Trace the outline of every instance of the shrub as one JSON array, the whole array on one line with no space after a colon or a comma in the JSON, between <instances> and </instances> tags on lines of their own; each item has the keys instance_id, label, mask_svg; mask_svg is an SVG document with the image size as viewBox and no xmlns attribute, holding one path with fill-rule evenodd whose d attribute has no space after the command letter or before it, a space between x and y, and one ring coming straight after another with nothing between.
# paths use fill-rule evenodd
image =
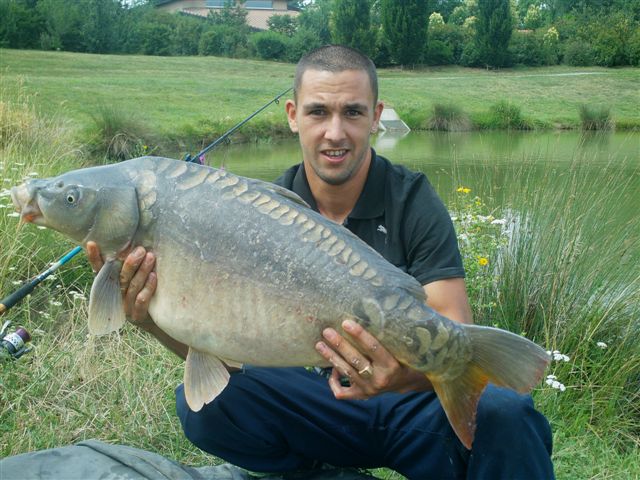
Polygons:
<instances>
[{"instance_id":1,"label":"shrub","mask_svg":"<svg viewBox=\"0 0 640 480\"><path fill-rule=\"evenodd\" d=\"M508 101L503 100L494 104L490 107L488 115L484 117L482 122L479 122L481 128L496 129L517 129L524 130L531 129L532 127L531 123L522 116L520 107L519 107Z\"/></svg>"},{"instance_id":2,"label":"shrub","mask_svg":"<svg viewBox=\"0 0 640 480\"><path fill-rule=\"evenodd\" d=\"M596 64L595 53L592 46L589 42L581 40L573 40L565 45L563 59L564 57L564 63L574 66L591 66Z\"/></svg>"},{"instance_id":3,"label":"shrub","mask_svg":"<svg viewBox=\"0 0 640 480\"><path fill-rule=\"evenodd\" d=\"M249 41L251 46L259 58L266 60L282 60L286 58L289 40L288 37L280 33L273 31L263 31L251 35Z\"/></svg>"},{"instance_id":4,"label":"shrub","mask_svg":"<svg viewBox=\"0 0 640 480\"><path fill-rule=\"evenodd\" d=\"M302 56L308 52L322 45L320 38L310 29L301 27L289 41L289 47L287 51L287 60L296 64Z\"/></svg>"},{"instance_id":5,"label":"shrub","mask_svg":"<svg viewBox=\"0 0 640 480\"><path fill-rule=\"evenodd\" d=\"M108 105L97 106L95 113L90 114L94 124L83 132L90 155L118 161L133 158L150 153L149 145L151 136L147 129L142 123L116 107Z\"/></svg>"},{"instance_id":6,"label":"shrub","mask_svg":"<svg viewBox=\"0 0 640 480\"><path fill-rule=\"evenodd\" d=\"M428 128L433 130L444 131L465 131L470 129L471 124L467 115L458 106L451 104L434 104L433 108L433 112L428 122Z\"/></svg>"},{"instance_id":7,"label":"shrub","mask_svg":"<svg viewBox=\"0 0 640 480\"><path fill-rule=\"evenodd\" d=\"M599 106L595 107L584 104L579 106L579 113L581 121L582 130L608 130L614 127L614 123L611 116L611 111L610 107L604 106Z\"/></svg>"}]
</instances>

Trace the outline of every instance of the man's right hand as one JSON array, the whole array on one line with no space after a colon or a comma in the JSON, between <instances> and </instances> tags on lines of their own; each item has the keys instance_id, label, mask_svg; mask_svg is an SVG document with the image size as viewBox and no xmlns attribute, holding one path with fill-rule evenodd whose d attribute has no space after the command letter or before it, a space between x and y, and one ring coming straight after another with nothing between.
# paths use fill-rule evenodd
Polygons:
<instances>
[{"instance_id":1,"label":"man's right hand","mask_svg":"<svg viewBox=\"0 0 640 480\"><path fill-rule=\"evenodd\" d=\"M120 282L125 313L130 322L147 330L153 322L148 313L149 303L157 287L157 276L153 270L155 265L155 256L150 252L146 252L143 247L136 247L124 260L120 275ZM88 242L86 246L87 257L93 269L96 273L102 268L104 261L98 246L95 242Z\"/></svg>"}]
</instances>

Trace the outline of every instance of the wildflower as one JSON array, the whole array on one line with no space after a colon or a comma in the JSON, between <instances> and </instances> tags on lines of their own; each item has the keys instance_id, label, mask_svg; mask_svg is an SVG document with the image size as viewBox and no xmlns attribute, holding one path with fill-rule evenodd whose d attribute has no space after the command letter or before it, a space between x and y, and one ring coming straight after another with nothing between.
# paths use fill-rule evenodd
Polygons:
<instances>
[{"instance_id":1,"label":"wildflower","mask_svg":"<svg viewBox=\"0 0 640 480\"><path fill-rule=\"evenodd\" d=\"M609 346L604 342L599 341L599 342L596 343L597 346L602 349L605 349Z\"/></svg>"},{"instance_id":2,"label":"wildflower","mask_svg":"<svg viewBox=\"0 0 640 480\"><path fill-rule=\"evenodd\" d=\"M15 285L19 285L22 283L19 281L12 281L12 284Z\"/></svg>"},{"instance_id":3,"label":"wildflower","mask_svg":"<svg viewBox=\"0 0 640 480\"><path fill-rule=\"evenodd\" d=\"M568 362L570 359L570 357L564 354L563 354L557 350L553 350L555 351L547 351L548 355L552 356L553 360L556 361L561 361Z\"/></svg>"},{"instance_id":4,"label":"wildflower","mask_svg":"<svg viewBox=\"0 0 640 480\"><path fill-rule=\"evenodd\" d=\"M562 392L566 391L566 386L557 380L557 379L558 378L553 375L548 375L545 381L546 384L551 386L552 388L560 390Z\"/></svg>"},{"instance_id":5,"label":"wildflower","mask_svg":"<svg viewBox=\"0 0 640 480\"><path fill-rule=\"evenodd\" d=\"M62 306L62 302L57 301L53 300L49 301L50 305L55 306Z\"/></svg>"},{"instance_id":6,"label":"wildflower","mask_svg":"<svg viewBox=\"0 0 640 480\"><path fill-rule=\"evenodd\" d=\"M487 258L485 257L478 257L478 262L480 266L484 266L488 265L489 262Z\"/></svg>"},{"instance_id":7,"label":"wildflower","mask_svg":"<svg viewBox=\"0 0 640 480\"><path fill-rule=\"evenodd\" d=\"M51 275L46 278L49 281L55 280L57 278L56 275Z\"/></svg>"},{"instance_id":8,"label":"wildflower","mask_svg":"<svg viewBox=\"0 0 640 480\"><path fill-rule=\"evenodd\" d=\"M46 229L47 227L42 226L38 226L35 228L42 230Z\"/></svg>"},{"instance_id":9,"label":"wildflower","mask_svg":"<svg viewBox=\"0 0 640 480\"><path fill-rule=\"evenodd\" d=\"M462 186L456 189L458 190L455 191L462 193L467 194L471 192L471 189L466 187L462 187Z\"/></svg>"},{"instance_id":10,"label":"wildflower","mask_svg":"<svg viewBox=\"0 0 640 480\"><path fill-rule=\"evenodd\" d=\"M506 224L506 220L504 219L495 219L490 223L493 225L504 225Z\"/></svg>"},{"instance_id":11,"label":"wildflower","mask_svg":"<svg viewBox=\"0 0 640 480\"><path fill-rule=\"evenodd\" d=\"M13 212L6 215L9 217L19 218L20 216L21 215L17 212Z\"/></svg>"}]
</instances>

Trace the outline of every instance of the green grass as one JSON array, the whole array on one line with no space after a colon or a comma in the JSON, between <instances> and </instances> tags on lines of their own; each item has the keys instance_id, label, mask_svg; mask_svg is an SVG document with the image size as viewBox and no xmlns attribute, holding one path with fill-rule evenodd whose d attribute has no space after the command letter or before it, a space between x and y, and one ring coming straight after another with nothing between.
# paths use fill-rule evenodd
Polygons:
<instances>
[{"instance_id":1,"label":"green grass","mask_svg":"<svg viewBox=\"0 0 640 480\"><path fill-rule=\"evenodd\" d=\"M510 161L506 173L496 174L491 160L453 169L453 185L471 187L471 193L460 192L449 207L470 217L464 231L472 240L461 246L469 274L470 293L477 321L524 333L546 347L569 355L569 362L554 362L549 372L566 386L564 393L542 383L534 393L535 402L552 423L554 432L554 458L558 478L640 478L640 280L636 266L640 263L640 218L637 214L640 177L637 163L599 165L587 158L575 157L570 167L550 164L539 165L533 157ZM129 325L120 333L97 339L87 337L86 301L93 276L83 258L76 258L5 316L30 330L36 350L16 363L0 365L0 457L72 443L90 437L152 450L183 463L202 465L216 461L191 445L182 433L173 405L173 389L182 379L183 364L154 341ZM25 86L17 85L13 77L0 85L0 292L4 294L18 288L13 282L27 280L72 247L57 234L28 225L18 230L5 189L36 173L41 178L87 163L86 146L78 143L77 128L90 117L70 115L69 105L43 108L43 93L33 96L33 86L25 76ZM488 216L513 220L509 236L488 222ZM399 475L382 468L374 473L380 478L401 479ZM122 96L122 109L134 100ZM488 266L480 265L478 257L488 258ZM599 341L608 343L606 350L596 346ZM477 200L476 191L488 192ZM206 59L177 59L196 62Z\"/></svg>"},{"instance_id":2,"label":"green grass","mask_svg":"<svg viewBox=\"0 0 640 480\"><path fill-rule=\"evenodd\" d=\"M98 55L55 52L0 50L0 70L9 85L23 81L29 91L36 95L35 105L45 114L62 114L79 127L86 126L98 105L108 105L125 116L133 116L165 141L192 147L208 138L214 138L290 86L293 80L294 65L271 62L240 60L210 57L165 57ZM640 101L637 85L640 81L640 69L569 68L561 67L491 71L455 67L414 70L380 69L380 98L404 116L414 117L409 125L426 127L435 104L450 103L457 105L471 118L486 115L493 104L507 101L521 110L523 116L538 126L568 128L580 128L578 108L587 98L589 103L610 105L614 120L625 128L640 128L640 115L636 107ZM272 106L259 117L263 123L252 121L239 133L249 138L288 135L288 129L282 106Z\"/></svg>"},{"instance_id":3,"label":"green grass","mask_svg":"<svg viewBox=\"0 0 640 480\"><path fill-rule=\"evenodd\" d=\"M582 130L592 131L599 130L610 130L614 125L613 119L611 117L611 108L607 106L592 106L585 104L579 106L579 111L581 122L581 126Z\"/></svg>"}]
</instances>

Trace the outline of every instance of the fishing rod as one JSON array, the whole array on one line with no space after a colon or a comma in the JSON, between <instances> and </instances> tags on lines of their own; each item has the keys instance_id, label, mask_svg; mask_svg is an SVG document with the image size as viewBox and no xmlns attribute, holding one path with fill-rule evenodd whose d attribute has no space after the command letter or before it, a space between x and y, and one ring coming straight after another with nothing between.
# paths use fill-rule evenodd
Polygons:
<instances>
[{"instance_id":1,"label":"fishing rod","mask_svg":"<svg viewBox=\"0 0 640 480\"><path fill-rule=\"evenodd\" d=\"M273 103L278 104L280 98L294 88L292 86L281 93L243 120L234 126L196 155L192 157L190 154L185 155L184 161L194 163L203 163L203 156L210 150L225 140L238 129L241 127L266 108Z\"/></svg>"},{"instance_id":2,"label":"fishing rod","mask_svg":"<svg viewBox=\"0 0 640 480\"><path fill-rule=\"evenodd\" d=\"M2 315L34 290L36 286L46 278L80 252L82 249L79 245L67 253L49 268L25 284L16 291L1 300L0 301L0 316ZM281 93L243 120L234 126L196 155L193 157L188 154L185 156L184 161L191 162L203 163L201 159L206 153L228 138L232 134L241 127L266 108L273 103L279 103L279 99L294 88L291 87Z\"/></svg>"},{"instance_id":3,"label":"fishing rod","mask_svg":"<svg viewBox=\"0 0 640 480\"><path fill-rule=\"evenodd\" d=\"M34 290L36 286L67 262L83 249L79 245L66 254L53 264L46 270L35 277L26 283L16 291L1 300L0 301L0 315L2 315Z\"/></svg>"}]
</instances>

